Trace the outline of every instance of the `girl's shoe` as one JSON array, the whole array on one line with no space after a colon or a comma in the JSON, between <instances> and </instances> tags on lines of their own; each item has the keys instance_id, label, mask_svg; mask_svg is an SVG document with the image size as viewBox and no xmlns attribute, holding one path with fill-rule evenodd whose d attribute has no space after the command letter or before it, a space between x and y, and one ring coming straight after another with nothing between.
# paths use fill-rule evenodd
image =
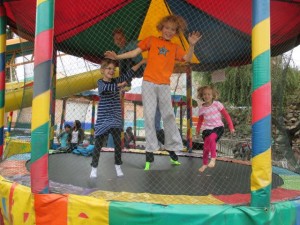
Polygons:
<instances>
[{"instance_id":1,"label":"girl's shoe","mask_svg":"<svg viewBox=\"0 0 300 225\"><path fill-rule=\"evenodd\" d=\"M118 177L124 176L123 172L121 168L121 165L115 165L116 172Z\"/></svg>"},{"instance_id":2,"label":"girl's shoe","mask_svg":"<svg viewBox=\"0 0 300 225\"><path fill-rule=\"evenodd\" d=\"M91 173L90 174L90 178L96 178L97 176L97 168L92 167Z\"/></svg>"}]
</instances>

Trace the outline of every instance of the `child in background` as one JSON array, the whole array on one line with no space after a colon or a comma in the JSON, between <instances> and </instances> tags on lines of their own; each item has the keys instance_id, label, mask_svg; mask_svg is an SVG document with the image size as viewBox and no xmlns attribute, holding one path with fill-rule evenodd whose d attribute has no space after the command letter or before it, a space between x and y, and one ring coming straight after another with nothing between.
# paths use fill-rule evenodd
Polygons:
<instances>
[{"instance_id":1,"label":"child in background","mask_svg":"<svg viewBox=\"0 0 300 225\"><path fill-rule=\"evenodd\" d=\"M64 131L57 137L58 142L60 146L57 150L63 150L67 151L70 147L71 135L71 126L68 124L67 123L64 127Z\"/></svg>"},{"instance_id":2,"label":"child in background","mask_svg":"<svg viewBox=\"0 0 300 225\"><path fill-rule=\"evenodd\" d=\"M127 127L126 131L124 135L125 143L125 147L129 149L130 148L135 148L136 144L136 140L134 139L136 139L133 133L132 128L133 127Z\"/></svg>"},{"instance_id":3,"label":"child in background","mask_svg":"<svg viewBox=\"0 0 300 225\"><path fill-rule=\"evenodd\" d=\"M132 67L132 69L128 71L124 74L117 78L113 78L114 72L115 74L116 61L109 59L103 59L100 70L102 75L103 75L103 79L98 80L98 91L100 99L99 101L97 119L95 127L95 147L93 153L92 162L91 164L92 168L90 178L97 178L97 169L100 156L100 152L103 145L108 136L109 133L111 133L113 137L115 146L115 167L117 176L124 176L123 172L121 168L122 161L121 156L121 140L122 122L122 118L120 96L120 89L127 85L127 81L131 80L134 73L139 67L145 63L145 61L142 61L136 65Z\"/></svg>"},{"instance_id":4,"label":"child in background","mask_svg":"<svg viewBox=\"0 0 300 225\"><path fill-rule=\"evenodd\" d=\"M197 91L198 98L204 101L199 111L199 117L197 126L196 130L196 134L199 135L201 128L203 130L202 135L204 141L203 154L203 164L199 170L200 172L204 172L207 167L211 168L215 166L216 160L216 143L221 137L224 131L224 125L222 121L222 115L226 120L229 127L231 133L235 132L233 124L231 119L228 113L222 103L218 101L216 101L218 93L213 87L209 86L205 86L203 87L199 87ZM211 152L211 160L208 164L209 154Z\"/></svg>"},{"instance_id":5,"label":"child in background","mask_svg":"<svg viewBox=\"0 0 300 225\"><path fill-rule=\"evenodd\" d=\"M194 51L194 47L201 37L200 32L194 32L189 35L188 39L190 46L187 53L178 45L171 42L171 39L185 30L186 24L183 18L175 15L163 17L157 25L157 29L161 32L161 37L150 36L138 43L138 47L131 51L118 55L112 51L106 51L105 56L112 59L121 60L128 58L133 58L144 51L148 51L147 64L143 75L142 92L145 124L146 148L146 161L145 170L150 170L150 163L154 161L153 152L158 150L160 148L157 140L154 120L157 105L162 116L165 132L165 148L170 154L172 164L179 165L178 158L174 151L179 151L183 149L182 139L181 138L176 123L173 109L172 108L170 84L170 77L172 74L176 60L189 62L191 59Z\"/></svg>"},{"instance_id":6,"label":"child in background","mask_svg":"<svg viewBox=\"0 0 300 225\"><path fill-rule=\"evenodd\" d=\"M70 152L71 152L75 149L81 144L83 143L84 137L84 131L81 127L81 122L79 120L75 120L74 123L72 130L71 137L71 145Z\"/></svg>"}]
</instances>

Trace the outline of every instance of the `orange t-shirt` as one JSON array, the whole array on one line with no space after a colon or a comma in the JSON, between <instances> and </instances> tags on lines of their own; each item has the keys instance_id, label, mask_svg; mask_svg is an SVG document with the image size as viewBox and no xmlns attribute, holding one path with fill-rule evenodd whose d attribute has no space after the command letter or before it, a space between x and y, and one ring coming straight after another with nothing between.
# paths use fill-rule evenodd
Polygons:
<instances>
[{"instance_id":1,"label":"orange t-shirt","mask_svg":"<svg viewBox=\"0 0 300 225\"><path fill-rule=\"evenodd\" d=\"M170 84L170 77L173 71L175 63L175 60L179 61L183 61L183 57L186 53L183 48L178 45L171 42L158 37L150 36L143 40L138 43L138 47L143 51L148 51L147 64L144 73L144 80L150 82L157 84Z\"/></svg>"}]
</instances>

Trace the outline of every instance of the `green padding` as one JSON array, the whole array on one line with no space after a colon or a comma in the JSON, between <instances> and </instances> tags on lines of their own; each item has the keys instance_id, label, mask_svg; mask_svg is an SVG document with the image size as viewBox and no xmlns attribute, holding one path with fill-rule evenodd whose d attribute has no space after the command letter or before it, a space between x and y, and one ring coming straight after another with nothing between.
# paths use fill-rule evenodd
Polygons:
<instances>
[{"instance_id":1,"label":"green padding","mask_svg":"<svg viewBox=\"0 0 300 225\"><path fill-rule=\"evenodd\" d=\"M31 144L31 149L32 147L31 154L31 162L35 162L35 161L43 156L43 155L48 154L49 132L49 122L43 125L32 131Z\"/></svg>"},{"instance_id":2,"label":"green padding","mask_svg":"<svg viewBox=\"0 0 300 225\"><path fill-rule=\"evenodd\" d=\"M37 23L36 33L37 35L44 31L46 31L52 29L53 29L54 15L53 11L54 5L54 4L53 0L47 0L38 5Z\"/></svg>"},{"instance_id":3,"label":"green padding","mask_svg":"<svg viewBox=\"0 0 300 225\"><path fill-rule=\"evenodd\" d=\"M0 32L1 36L2 34L6 34L6 27L7 23L6 16L1 16L0 19Z\"/></svg>"},{"instance_id":4,"label":"green padding","mask_svg":"<svg viewBox=\"0 0 300 225\"><path fill-rule=\"evenodd\" d=\"M282 187L287 189L294 190L300 190L300 176L294 175L295 176L284 175L280 175L284 182L284 185Z\"/></svg>"},{"instance_id":5,"label":"green padding","mask_svg":"<svg viewBox=\"0 0 300 225\"><path fill-rule=\"evenodd\" d=\"M256 207L269 207L271 199L271 185L269 185L264 188L262 188L256 191L252 191L251 194L251 206Z\"/></svg>"},{"instance_id":6,"label":"green padding","mask_svg":"<svg viewBox=\"0 0 300 225\"><path fill-rule=\"evenodd\" d=\"M260 55L254 59L253 64L253 81L252 90L255 90L261 86L269 82L270 82L270 51L268 50Z\"/></svg>"},{"instance_id":7,"label":"green padding","mask_svg":"<svg viewBox=\"0 0 300 225\"><path fill-rule=\"evenodd\" d=\"M233 225L237 224L250 225L257 224L280 225L296 224L292 222L296 221L296 205L291 202L285 202L273 204L269 209L245 206L215 205L167 205L169 206L142 203L110 202L109 217L109 224L112 225L128 224L133 225L206 225Z\"/></svg>"},{"instance_id":8,"label":"green padding","mask_svg":"<svg viewBox=\"0 0 300 225\"><path fill-rule=\"evenodd\" d=\"M0 108L3 108L5 103L5 100L4 102L5 98L5 90L0 90Z\"/></svg>"}]
</instances>

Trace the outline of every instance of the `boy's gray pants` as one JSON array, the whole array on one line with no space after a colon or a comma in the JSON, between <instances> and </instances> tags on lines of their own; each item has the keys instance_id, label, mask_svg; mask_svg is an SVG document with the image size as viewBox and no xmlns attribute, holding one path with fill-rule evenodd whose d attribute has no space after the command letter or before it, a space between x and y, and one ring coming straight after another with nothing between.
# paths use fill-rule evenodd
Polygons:
<instances>
[{"instance_id":1,"label":"boy's gray pants","mask_svg":"<svg viewBox=\"0 0 300 225\"><path fill-rule=\"evenodd\" d=\"M165 141L164 146L166 150L173 151L179 151L183 149L182 141L176 122L171 100L171 91L169 85L160 85L145 81L143 81L142 86L142 95L144 115L145 126L146 146L146 151L155 151L159 149L158 141L156 136L155 123L155 116L157 104L161 113L165 135Z\"/></svg>"}]
</instances>

